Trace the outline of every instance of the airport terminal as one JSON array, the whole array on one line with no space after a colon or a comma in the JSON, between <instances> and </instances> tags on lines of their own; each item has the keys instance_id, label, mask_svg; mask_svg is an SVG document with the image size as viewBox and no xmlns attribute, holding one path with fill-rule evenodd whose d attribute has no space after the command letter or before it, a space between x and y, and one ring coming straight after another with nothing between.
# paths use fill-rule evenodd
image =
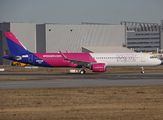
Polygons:
<instances>
[{"instance_id":1,"label":"airport terminal","mask_svg":"<svg viewBox=\"0 0 163 120\"><path fill-rule=\"evenodd\" d=\"M150 52L158 51L163 49L163 19L160 25L155 23L147 23L125 22L121 22L120 25L116 25L99 23L90 23L84 22L78 25L57 24L47 23L42 24L28 23L14 23L6 22L0 23L0 56L2 56L9 53L8 47L4 33L6 31L12 31L15 35L28 50L35 53L57 53L60 49L63 53L67 51L71 53L80 53L82 52L87 53L91 53L95 52L100 53L131 52L145 52L143 51ZM9 65L10 61L0 58L0 65Z\"/></svg>"},{"instance_id":2,"label":"airport terminal","mask_svg":"<svg viewBox=\"0 0 163 120\"><path fill-rule=\"evenodd\" d=\"M132 49L137 52L145 51L148 52L158 51L158 49L162 49L163 47L163 29L163 20L162 20L160 25L157 23L149 23L133 22L121 22L121 25L125 25L126 26L127 42L127 47Z\"/></svg>"}]
</instances>

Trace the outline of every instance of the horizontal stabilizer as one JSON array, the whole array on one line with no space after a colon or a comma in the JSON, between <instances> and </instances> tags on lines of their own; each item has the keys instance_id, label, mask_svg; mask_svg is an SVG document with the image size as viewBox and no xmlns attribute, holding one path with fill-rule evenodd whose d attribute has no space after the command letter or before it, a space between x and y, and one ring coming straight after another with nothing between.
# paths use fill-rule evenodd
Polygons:
<instances>
[{"instance_id":1,"label":"horizontal stabilizer","mask_svg":"<svg viewBox=\"0 0 163 120\"><path fill-rule=\"evenodd\" d=\"M10 58L8 59L20 60L22 59L21 56L16 56L4 55L3 58L8 58L6 59Z\"/></svg>"}]
</instances>

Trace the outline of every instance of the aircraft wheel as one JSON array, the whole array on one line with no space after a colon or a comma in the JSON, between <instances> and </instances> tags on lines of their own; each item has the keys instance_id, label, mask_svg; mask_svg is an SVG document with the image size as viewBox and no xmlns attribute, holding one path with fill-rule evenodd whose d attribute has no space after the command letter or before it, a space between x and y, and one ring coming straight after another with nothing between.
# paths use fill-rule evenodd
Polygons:
<instances>
[{"instance_id":1,"label":"aircraft wheel","mask_svg":"<svg viewBox=\"0 0 163 120\"><path fill-rule=\"evenodd\" d=\"M141 73L144 74L145 72L144 73L144 69L145 68L141 67Z\"/></svg>"},{"instance_id":2,"label":"aircraft wheel","mask_svg":"<svg viewBox=\"0 0 163 120\"><path fill-rule=\"evenodd\" d=\"M143 74L146 72L142 71L140 72Z\"/></svg>"},{"instance_id":3,"label":"aircraft wheel","mask_svg":"<svg viewBox=\"0 0 163 120\"><path fill-rule=\"evenodd\" d=\"M81 74L85 74L85 70L81 70L80 73Z\"/></svg>"}]
</instances>

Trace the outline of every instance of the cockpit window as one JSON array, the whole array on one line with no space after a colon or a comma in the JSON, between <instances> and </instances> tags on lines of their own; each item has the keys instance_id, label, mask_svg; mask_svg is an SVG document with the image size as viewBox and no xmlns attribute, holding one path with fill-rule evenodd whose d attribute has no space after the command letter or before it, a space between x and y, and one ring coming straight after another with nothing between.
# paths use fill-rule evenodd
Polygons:
<instances>
[{"instance_id":1,"label":"cockpit window","mask_svg":"<svg viewBox=\"0 0 163 120\"><path fill-rule=\"evenodd\" d=\"M150 56L150 59L156 58L154 56Z\"/></svg>"}]
</instances>

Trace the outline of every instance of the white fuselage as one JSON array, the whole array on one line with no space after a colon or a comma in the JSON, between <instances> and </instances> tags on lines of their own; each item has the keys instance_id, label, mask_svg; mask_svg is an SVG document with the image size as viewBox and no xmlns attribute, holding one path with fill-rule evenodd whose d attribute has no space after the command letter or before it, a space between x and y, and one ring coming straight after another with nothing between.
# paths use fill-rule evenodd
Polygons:
<instances>
[{"instance_id":1,"label":"white fuselage","mask_svg":"<svg viewBox=\"0 0 163 120\"><path fill-rule=\"evenodd\" d=\"M125 66L123 67L128 66L156 66L161 64L161 61L159 59L155 58L150 54L144 53L90 53L93 58L98 62L96 63L105 63L106 66Z\"/></svg>"}]
</instances>

